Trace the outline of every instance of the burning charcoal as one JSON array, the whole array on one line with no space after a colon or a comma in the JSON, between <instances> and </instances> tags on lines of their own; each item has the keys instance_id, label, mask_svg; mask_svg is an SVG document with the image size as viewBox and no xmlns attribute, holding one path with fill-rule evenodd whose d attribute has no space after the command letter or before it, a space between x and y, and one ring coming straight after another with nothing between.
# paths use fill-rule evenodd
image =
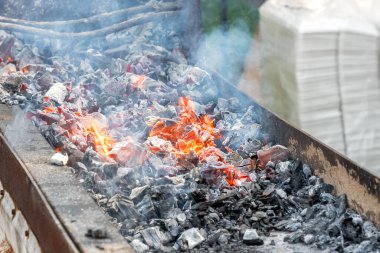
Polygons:
<instances>
[{"instance_id":1,"label":"burning charcoal","mask_svg":"<svg viewBox=\"0 0 380 253\"><path fill-rule=\"evenodd\" d=\"M109 153L110 156L120 163L127 166L132 167L141 165L145 160L146 153L143 148L139 146L130 138L128 138L128 139L124 141L118 142L113 146L111 151Z\"/></svg>"},{"instance_id":2,"label":"burning charcoal","mask_svg":"<svg viewBox=\"0 0 380 253\"><path fill-rule=\"evenodd\" d=\"M256 229L247 229L244 234L243 238L243 242L248 245L262 245L264 242L262 238L258 235Z\"/></svg>"},{"instance_id":3,"label":"burning charcoal","mask_svg":"<svg viewBox=\"0 0 380 253\"><path fill-rule=\"evenodd\" d=\"M2 86L8 91L12 93L15 92L17 92L22 84L23 83L27 83L28 81L25 76L22 75L18 73L10 73L10 75L9 76L5 76L0 82L2 82ZM7 66L10 66L7 68L11 68L12 64L8 64ZM0 71L3 72L5 71L3 67L3 70ZM10 69L7 71L11 71Z\"/></svg>"},{"instance_id":4,"label":"burning charcoal","mask_svg":"<svg viewBox=\"0 0 380 253\"><path fill-rule=\"evenodd\" d=\"M135 251L140 252L147 252L149 250L149 246L148 246L139 240L138 239L134 239L131 243L131 245Z\"/></svg>"},{"instance_id":5,"label":"burning charcoal","mask_svg":"<svg viewBox=\"0 0 380 253\"><path fill-rule=\"evenodd\" d=\"M61 166L65 166L67 164L68 160L68 156L58 152L54 154L50 159L50 163L54 165Z\"/></svg>"},{"instance_id":6,"label":"burning charcoal","mask_svg":"<svg viewBox=\"0 0 380 253\"><path fill-rule=\"evenodd\" d=\"M164 248L164 246L170 239L165 233L161 231L159 227L150 227L152 228L148 228L141 231L140 232L148 246L152 247L157 250L163 250Z\"/></svg>"},{"instance_id":7,"label":"burning charcoal","mask_svg":"<svg viewBox=\"0 0 380 253\"><path fill-rule=\"evenodd\" d=\"M192 228L183 232L179 238L178 239L176 243L180 249L184 250L189 249L191 250L203 242L205 239L201 234L198 228Z\"/></svg>"},{"instance_id":8,"label":"burning charcoal","mask_svg":"<svg viewBox=\"0 0 380 253\"><path fill-rule=\"evenodd\" d=\"M284 161L284 160L288 159L288 158L290 154L289 150L285 147L280 145L276 145L271 147L270 148L265 150L261 150L257 151L257 155L259 160L260 160L259 166L263 167L270 161L276 163L280 161Z\"/></svg>"},{"instance_id":9,"label":"burning charcoal","mask_svg":"<svg viewBox=\"0 0 380 253\"><path fill-rule=\"evenodd\" d=\"M98 229L88 229L86 234L84 234L88 237L96 239L103 239L108 238L108 235L106 230L101 228L96 228Z\"/></svg>"},{"instance_id":10,"label":"burning charcoal","mask_svg":"<svg viewBox=\"0 0 380 253\"><path fill-rule=\"evenodd\" d=\"M47 97L55 101L60 104L62 104L65 99L65 97L68 95L66 86L62 83L57 83L50 87L50 89L45 93L45 97Z\"/></svg>"},{"instance_id":11,"label":"burning charcoal","mask_svg":"<svg viewBox=\"0 0 380 253\"><path fill-rule=\"evenodd\" d=\"M302 163L298 161L295 161L291 166L291 176L290 185L293 191L296 191L303 187L306 183L306 181L303 171Z\"/></svg>"}]
</instances>

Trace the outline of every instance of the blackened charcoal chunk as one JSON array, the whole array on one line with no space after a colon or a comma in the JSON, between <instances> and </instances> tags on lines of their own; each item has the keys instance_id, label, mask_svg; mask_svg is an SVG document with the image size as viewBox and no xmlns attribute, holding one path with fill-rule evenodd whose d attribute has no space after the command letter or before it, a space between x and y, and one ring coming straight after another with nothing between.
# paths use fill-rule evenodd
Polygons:
<instances>
[{"instance_id":1,"label":"blackened charcoal chunk","mask_svg":"<svg viewBox=\"0 0 380 253\"><path fill-rule=\"evenodd\" d=\"M362 222L363 222L360 216L356 214L354 214L346 213L342 223L341 229L342 231L343 237L348 240L356 242L360 242L361 241L363 237L362 228Z\"/></svg>"},{"instance_id":2,"label":"blackened charcoal chunk","mask_svg":"<svg viewBox=\"0 0 380 253\"><path fill-rule=\"evenodd\" d=\"M39 76L35 78L37 82L37 84L43 88L44 89L46 89L53 85L54 79L52 75L48 72L45 72L41 73L40 71L41 75L37 75Z\"/></svg>"},{"instance_id":3,"label":"blackened charcoal chunk","mask_svg":"<svg viewBox=\"0 0 380 253\"><path fill-rule=\"evenodd\" d=\"M192 249L194 248L203 242L205 239L200 232L198 228L192 228L183 232L179 238L178 239L176 243L179 249L185 250L188 249Z\"/></svg>"},{"instance_id":4,"label":"blackened charcoal chunk","mask_svg":"<svg viewBox=\"0 0 380 253\"><path fill-rule=\"evenodd\" d=\"M87 167L82 163L80 162L76 162L73 167L76 174L80 174L81 172L85 172L87 171Z\"/></svg>"},{"instance_id":5,"label":"blackened charcoal chunk","mask_svg":"<svg viewBox=\"0 0 380 253\"><path fill-rule=\"evenodd\" d=\"M296 160L296 161L293 162L291 169L291 177L290 184L291 188L295 191L299 190L301 188L306 185L306 181L305 176L303 172L303 167L301 162Z\"/></svg>"},{"instance_id":6,"label":"blackened charcoal chunk","mask_svg":"<svg viewBox=\"0 0 380 253\"><path fill-rule=\"evenodd\" d=\"M140 202L149 190L149 186L147 185L139 187L137 187L132 189L131 194L130 193L129 197L135 204Z\"/></svg>"},{"instance_id":7,"label":"blackened charcoal chunk","mask_svg":"<svg viewBox=\"0 0 380 253\"><path fill-rule=\"evenodd\" d=\"M104 176L108 179L111 179L116 176L118 168L118 165L115 163L104 163L100 166L100 170Z\"/></svg>"},{"instance_id":8,"label":"blackened charcoal chunk","mask_svg":"<svg viewBox=\"0 0 380 253\"><path fill-rule=\"evenodd\" d=\"M347 207L347 195L345 194L343 194L339 196L336 199L336 205L335 205L337 209L336 212L337 212L337 216L341 216L345 211Z\"/></svg>"},{"instance_id":9,"label":"blackened charcoal chunk","mask_svg":"<svg viewBox=\"0 0 380 253\"><path fill-rule=\"evenodd\" d=\"M158 218L157 217L157 213L150 196L149 195L145 195L143 199L137 204L136 203L136 208L142 215L148 219Z\"/></svg>"},{"instance_id":10,"label":"blackened charcoal chunk","mask_svg":"<svg viewBox=\"0 0 380 253\"><path fill-rule=\"evenodd\" d=\"M163 250L164 248L164 246L170 239L165 233L161 231L159 227L152 227L143 230L140 232L144 239L147 244L151 247L157 250Z\"/></svg>"},{"instance_id":11,"label":"blackened charcoal chunk","mask_svg":"<svg viewBox=\"0 0 380 253\"><path fill-rule=\"evenodd\" d=\"M15 92L18 90L22 83L24 83L28 82L28 81L25 76L22 75L18 73L11 73L10 75L5 78L6 79L1 81L3 82L2 84L5 89L11 92Z\"/></svg>"},{"instance_id":12,"label":"blackened charcoal chunk","mask_svg":"<svg viewBox=\"0 0 380 253\"><path fill-rule=\"evenodd\" d=\"M93 161L101 161L101 159L98 153L91 148L87 148L87 150L85 152L83 159L83 163L88 167L90 167L93 163Z\"/></svg>"},{"instance_id":13,"label":"blackened charcoal chunk","mask_svg":"<svg viewBox=\"0 0 380 253\"><path fill-rule=\"evenodd\" d=\"M248 245L262 245L264 242L262 238L258 235L256 229L247 229L244 234L243 238L243 242Z\"/></svg>"},{"instance_id":14,"label":"blackened charcoal chunk","mask_svg":"<svg viewBox=\"0 0 380 253\"><path fill-rule=\"evenodd\" d=\"M119 198L115 201L115 205L116 205L118 210L120 211L123 216L123 219L128 218L126 219L142 220L143 218L141 214L136 210L134 205L133 202L130 201L124 198ZM109 202L112 202L111 198Z\"/></svg>"},{"instance_id":15,"label":"blackened charcoal chunk","mask_svg":"<svg viewBox=\"0 0 380 253\"><path fill-rule=\"evenodd\" d=\"M169 219L165 221L165 226L166 228L170 233L173 237L175 237L179 235L181 228L178 224L178 222L174 219Z\"/></svg>"},{"instance_id":16,"label":"blackened charcoal chunk","mask_svg":"<svg viewBox=\"0 0 380 253\"><path fill-rule=\"evenodd\" d=\"M289 235L285 236L284 241L286 242L293 243L297 243L301 242L303 234L304 233L300 231L296 231L298 232L295 232Z\"/></svg>"},{"instance_id":17,"label":"blackened charcoal chunk","mask_svg":"<svg viewBox=\"0 0 380 253\"><path fill-rule=\"evenodd\" d=\"M313 173L312 169L308 166L310 165L304 164L303 165L303 172L306 178L309 178Z\"/></svg>"}]
</instances>

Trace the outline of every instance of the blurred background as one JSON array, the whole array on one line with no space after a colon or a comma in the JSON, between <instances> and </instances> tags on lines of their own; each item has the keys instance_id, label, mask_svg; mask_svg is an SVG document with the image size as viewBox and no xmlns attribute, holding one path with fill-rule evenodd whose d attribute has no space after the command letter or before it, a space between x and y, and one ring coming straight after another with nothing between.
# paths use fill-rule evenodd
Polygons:
<instances>
[{"instance_id":1,"label":"blurred background","mask_svg":"<svg viewBox=\"0 0 380 253\"><path fill-rule=\"evenodd\" d=\"M242 0L226 0L212 1L202 0L202 19L206 44L199 52L205 59L200 58L198 64L211 68L220 73L230 82L281 117L315 137L374 173L380 173L380 106L379 57L380 1L372 0L270 0L266 1Z\"/></svg>"}]
</instances>

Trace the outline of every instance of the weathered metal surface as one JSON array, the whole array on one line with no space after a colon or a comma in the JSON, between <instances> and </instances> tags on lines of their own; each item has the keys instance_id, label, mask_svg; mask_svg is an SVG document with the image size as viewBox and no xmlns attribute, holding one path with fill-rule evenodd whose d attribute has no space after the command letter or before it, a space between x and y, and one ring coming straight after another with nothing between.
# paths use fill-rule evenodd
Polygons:
<instances>
[{"instance_id":1,"label":"weathered metal surface","mask_svg":"<svg viewBox=\"0 0 380 253\"><path fill-rule=\"evenodd\" d=\"M29 121L24 119L22 112L17 107L10 108L0 104L0 179L4 188L9 192L17 208L21 211L40 244L43 252L129 252L133 251L109 220L74 177L68 168L52 166L48 162L54 152L39 132ZM87 229L106 229L109 238L100 240L86 237Z\"/></svg>"}]
</instances>

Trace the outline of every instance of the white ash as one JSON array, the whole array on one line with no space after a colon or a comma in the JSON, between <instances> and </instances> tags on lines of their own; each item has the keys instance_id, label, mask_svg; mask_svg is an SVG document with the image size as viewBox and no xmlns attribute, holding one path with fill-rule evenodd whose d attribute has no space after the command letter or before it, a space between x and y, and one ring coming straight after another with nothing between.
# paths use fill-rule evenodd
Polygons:
<instances>
[{"instance_id":1,"label":"white ash","mask_svg":"<svg viewBox=\"0 0 380 253\"><path fill-rule=\"evenodd\" d=\"M69 158L68 155L60 153L61 152L58 152L54 154L50 159L50 163L54 165L61 166L65 166L67 163Z\"/></svg>"}]
</instances>

